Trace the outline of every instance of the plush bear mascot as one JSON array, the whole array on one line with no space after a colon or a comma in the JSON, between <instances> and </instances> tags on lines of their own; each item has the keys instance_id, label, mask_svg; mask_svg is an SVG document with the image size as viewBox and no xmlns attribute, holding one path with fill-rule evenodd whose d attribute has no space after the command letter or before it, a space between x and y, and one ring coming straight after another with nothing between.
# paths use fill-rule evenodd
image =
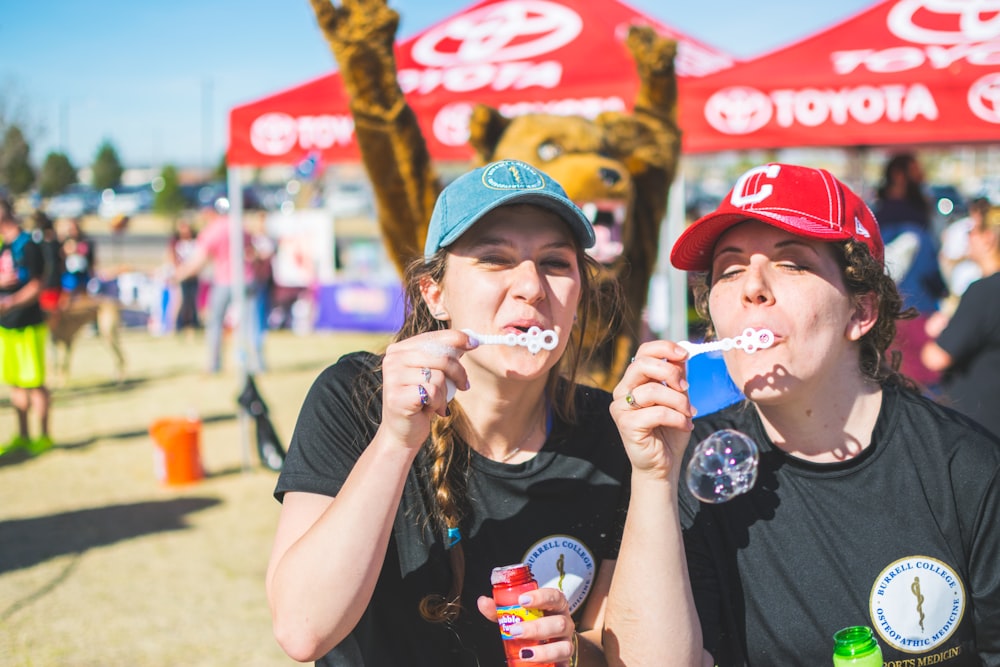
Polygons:
<instances>
[{"instance_id":1,"label":"plush bear mascot","mask_svg":"<svg viewBox=\"0 0 1000 667\"><path fill-rule=\"evenodd\" d=\"M669 188L678 164L681 134L676 124L677 87L674 66L676 43L645 27L631 27L626 42L638 69L640 84L632 113L606 112L594 119L538 114L507 118L485 105L476 106L470 120L470 141L479 164L503 158L519 159L537 166L563 185L569 196L591 214L599 237L613 240L594 249L595 256L604 266L598 281L606 288L616 281L624 297L618 318L604 314L587 328L598 335L584 342L594 350L589 382L610 389L618 381L640 341L649 283L655 267L661 222L666 209ZM393 46L400 16L382 0L345 0L338 6L327 0L311 0L317 21L335 57L348 95L361 154L375 194L378 219L389 256L399 270L421 254L431 211L441 187L417 119L399 87Z\"/></svg>"}]
</instances>

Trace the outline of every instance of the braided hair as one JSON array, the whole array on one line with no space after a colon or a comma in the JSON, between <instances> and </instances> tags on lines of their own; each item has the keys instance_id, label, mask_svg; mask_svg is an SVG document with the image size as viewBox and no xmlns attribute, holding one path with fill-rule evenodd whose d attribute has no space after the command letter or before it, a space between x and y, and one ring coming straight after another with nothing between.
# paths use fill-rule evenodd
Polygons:
<instances>
[{"instance_id":1,"label":"braided hair","mask_svg":"<svg viewBox=\"0 0 1000 667\"><path fill-rule=\"evenodd\" d=\"M447 417L433 415L430 436L424 446L421 474L425 480L432 514L428 519L448 545L451 574L449 591L429 594L419 602L419 612L425 620L438 623L453 622L461 611L461 596L465 574L465 560L461 541L451 537L459 531L467 506L467 479L471 458L470 449L463 435L472 431L458 399L451 399ZM545 388L546 398L556 416L569 424L575 421L575 389L578 372L589 360L586 355L591 346L582 344L588 335L588 329L605 316L603 310L618 308L622 300L593 288L601 267L579 247L576 255L580 266L581 296L576 322L571 332L566 350L558 363L551 371ZM449 324L434 317L423 300L420 288L421 281L427 278L440 285L445 280L448 252L442 248L428 261L418 257L405 270L405 316L403 325L394 337L394 342L424 333L447 328Z\"/></svg>"}]
</instances>

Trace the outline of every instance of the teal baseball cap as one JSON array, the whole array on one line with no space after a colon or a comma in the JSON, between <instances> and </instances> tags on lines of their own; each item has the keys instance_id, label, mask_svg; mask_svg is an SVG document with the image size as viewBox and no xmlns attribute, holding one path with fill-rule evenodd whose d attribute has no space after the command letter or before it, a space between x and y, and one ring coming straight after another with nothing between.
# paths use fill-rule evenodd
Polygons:
<instances>
[{"instance_id":1,"label":"teal baseball cap","mask_svg":"<svg viewBox=\"0 0 1000 667\"><path fill-rule=\"evenodd\" d=\"M452 244L486 214L501 206L516 204L536 205L552 211L565 221L584 249L592 247L596 240L591 222L583 212L567 195L563 188L549 176L529 164L515 160L501 160L470 171L460 176L444 188L436 201L429 225L424 254L425 261L429 261L437 251Z\"/></svg>"}]
</instances>

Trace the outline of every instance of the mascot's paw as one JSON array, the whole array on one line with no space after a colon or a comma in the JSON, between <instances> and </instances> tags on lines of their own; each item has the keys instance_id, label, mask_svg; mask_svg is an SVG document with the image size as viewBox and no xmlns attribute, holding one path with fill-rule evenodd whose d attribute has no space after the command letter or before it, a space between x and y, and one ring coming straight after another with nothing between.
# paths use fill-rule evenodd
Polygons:
<instances>
[{"instance_id":1,"label":"mascot's paw","mask_svg":"<svg viewBox=\"0 0 1000 667\"><path fill-rule=\"evenodd\" d=\"M319 24L331 46L363 45L376 50L388 47L388 51L391 55L399 20L398 13L387 6L385 0L344 0L339 7L331 0L310 0Z\"/></svg>"},{"instance_id":2,"label":"mascot's paw","mask_svg":"<svg viewBox=\"0 0 1000 667\"><path fill-rule=\"evenodd\" d=\"M339 7L328 0L311 0L318 23L335 57L356 118L364 118L371 122L387 122L398 115L404 104L404 98L397 81L393 47L400 16L396 11L388 7L385 0L344 0Z\"/></svg>"},{"instance_id":3,"label":"mascot's paw","mask_svg":"<svg viewBox=\"0 0 1000 667\"><path fill-rule=\"evenodd\" d=\"M631 26L626 41L627 46L639 70L640 78L644 78L649 74L672 74L677 48L676 41L659 35L649 26Z\"/></svg>"}]
</instances>

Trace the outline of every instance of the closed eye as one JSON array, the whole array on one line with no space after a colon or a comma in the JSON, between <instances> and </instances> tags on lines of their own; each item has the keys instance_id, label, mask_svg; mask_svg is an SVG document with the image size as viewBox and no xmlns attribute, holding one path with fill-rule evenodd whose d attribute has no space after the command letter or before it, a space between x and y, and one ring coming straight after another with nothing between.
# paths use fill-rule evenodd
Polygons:
<instances>
[{"instance_id":1,"label":"closed eye","mask_svg":"<svg viewBox=\"0 0 1000 667\"><path fill-rule=\"evenodd\" d=\"M794 272L802 272L810 270L808 266L793 262L781 262L777 265L783 269L785 269Z\"/></svg>"},{"instance_id":2,"label":"closed eye","mask_svg":"<svg viewBox=\"0 0 1000 667\"><path fill-rule=\"evenodd\" d=\"M713 272L716 277L716 281L724 281L734 278L744 271L743 267L729 267L722 271Z\"/></svg>"},{"instance_id":3,"label":"closed eye","mask_svg":"<svg viewBox=\"0 0 1000 667\"><path fill-rule=\"evenodd\" d=\"M488 255L483 255L477 258L477 263L488 265L505 265L510 263L510 260L506 257L501 255L487 254Z\"/></svg>"}]
</instances>

